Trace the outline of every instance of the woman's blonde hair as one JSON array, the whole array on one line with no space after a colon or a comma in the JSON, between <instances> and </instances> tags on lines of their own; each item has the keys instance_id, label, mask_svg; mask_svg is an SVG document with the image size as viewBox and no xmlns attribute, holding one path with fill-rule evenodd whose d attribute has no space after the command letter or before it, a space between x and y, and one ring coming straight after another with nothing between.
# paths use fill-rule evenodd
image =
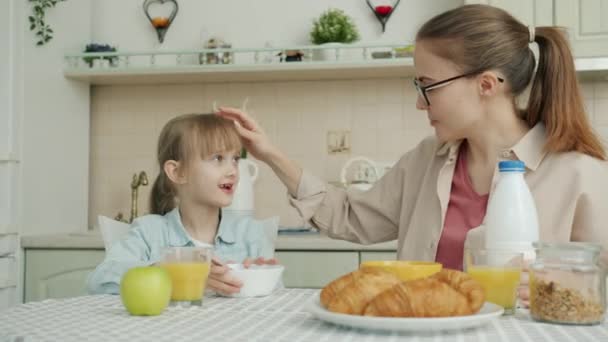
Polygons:
<instances>
[{"instance_id":1,"label":"woman's blonde hair","mask_svg":"<svg viewBox=\"0 0 608 342\"><path fill-rule=\"evenodd\" d=\"M606 161L606 153L600 141L592 129L585 111L575 69L573 57L567 40L562 30L557 27L538 27L530 29L502 9L486 5L465 5L443 13L431 19L422 26L417 35L416 41L429 40L438 41L429 48L438 56L452 61L466 72L482 71L494 69L503 73L509 84L514 97L522 94L530 83L534 75L535 57L529 46L531 38L539 45L539 57L536 75L533 81L526 110L522 112L522 117L531 127L540 122L545 124L547 132L547 140L545 148L548 152L560 152L577 151Z\"/></svg>"},{"instance_id":2,"label":"woman's blonde hair","mask_svg":"<svg viewBox=\"0 0 608 342\"><path fill-rule=\"evenodd\" d=\"M153 185L150 200L150 213L163 215L175 208L175 190L171 181L164 172L164 165L166 161L172 160L179 161L181 166L186 167L198 158L206 158L214 153L241 149L241 140L232 121L213 114L186 114L171 119L163 128L158 139L157 154L157 159L160 171Z\"/></svg>"}]
</instances>

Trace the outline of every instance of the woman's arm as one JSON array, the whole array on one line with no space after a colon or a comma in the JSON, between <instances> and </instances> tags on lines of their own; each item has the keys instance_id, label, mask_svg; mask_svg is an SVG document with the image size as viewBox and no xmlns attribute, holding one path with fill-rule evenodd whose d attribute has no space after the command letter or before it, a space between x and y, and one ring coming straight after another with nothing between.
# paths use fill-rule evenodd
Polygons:
<instances>
[{"instance_id":1,"label":"woman's arm","mask_svg":"<svg viewBox=\"0 0 608 342\"><path fill-rule=\"evenodd\" d=\"M371 189L364 192L351 189L347 190L331 186L326 186L320 191L315 191L315 187L307 184L313 182L305 172L300 186L302 190L310 190L310 192L298 191L298 197L291 199L291 203L301 213L310 215L312 223L317 227L328 231L329 236L363 244L370 244L394 240L398 238L399 224L403 203L404 171L405 157L400 162L374 184Z\"/></svg>"},{"instance_id":2,"label":"woman's arm","mask_svg":"<svg viewBox=\"0 0 608 342\"><path fill-rule=\"evenodd\" d=\"M288 191L292 196L296 194L298 185L300 181L302 170L297 164L289 159L285 154L272 144L267 136L256 122L246 113L237 109L232 108L220 107L218 115L234 121L236 128L242 139L245 147L255 158L262 161L271 167L274 172L288 189Z\"/></svg>"},{"instance_id":3,"label":"woman's arm","mask_svg":"<svg viewBox=\"0 0 608 342\"><path fill-rule=\"evenodd\" d=\"M597 243L602 245L603 250L600 256L600 262L604 270L608 270L608 229L606 229L606 222L608 222L608 207L606 200L606 194L604 192L608 187L608 181L599 181L600 184L589 189L588 192L580 195L577 202L571 236L571 241L579 241ZM604 176L608 177L608 174Z\"/></svg>"},{"instance_id":4,"label":"woman's arm","mask_svg":"<svg viewBox=\"0 0 608 342\"><path fill-rule=\"evenodd\" d=\"M300 167L275 146L271 142L256 122L245 113L239 110L230 108L220 108L219 115L235 121L236 126L245 146L255 158L268 164L287 188L291 198L291 203L306 221L310 220L318 228L327 230L332 237L363 243L371 243L397 239L398 225L401 203L403 180L403 165L396 167L374 185L372 189L364 193L352 191L326 186L324 182L302 171Z\"/></svg>"}]
</instances>

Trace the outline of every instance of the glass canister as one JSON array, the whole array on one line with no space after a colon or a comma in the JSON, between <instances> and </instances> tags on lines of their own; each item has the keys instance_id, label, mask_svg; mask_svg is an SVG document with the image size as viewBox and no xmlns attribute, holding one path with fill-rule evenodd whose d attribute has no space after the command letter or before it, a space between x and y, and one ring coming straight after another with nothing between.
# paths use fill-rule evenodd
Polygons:
<instances>
[{"instance_id":1,"label":"glass canister","mask_svg":"<svg viewBox=\"0 0 608 342\"><path fill-rule=\"evenodd\" d=\"M601 323L604 319L606 306L606 276L599 265L599 258L602 247L596 244L576 242L560 243L550 243L538 242L533 244L536 249L536 259L529 267L530 283L530 313L533 319L541 321L554 323L588 325Z\"/></svg>"}]
</instances>

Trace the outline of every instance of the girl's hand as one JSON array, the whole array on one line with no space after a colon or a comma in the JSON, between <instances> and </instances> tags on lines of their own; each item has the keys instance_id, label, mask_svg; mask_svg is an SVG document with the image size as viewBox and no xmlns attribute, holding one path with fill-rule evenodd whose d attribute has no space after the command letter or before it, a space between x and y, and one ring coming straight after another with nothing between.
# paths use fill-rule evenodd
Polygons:
<instances>
[{"instance_id":1,"label":"girl's hand","mask_svg":"<svg viewBox=\"0 0 608 342\"><path fill-rule=\"evenodd\" d=\"M263 131L253 118L246 113L238 109L225 107L220 107L219 110L216 114L223 117L234 121L237 130L242 139L245 148L257 159L266 162L270 159L270 157L277 149L270 141L267 135Z\"/></svg>"},{"instance_id":2,"label":"girl's hand","mask_svg":"<svg viewBox=\"0 0 608 342\"><path fill-rule=\"evenodd\" d=\"M264 257L259 257L255 259L252 259L248 258L243 261L243 266L246 268L250 267L252 264L259 265L263 265L265 264L270 265L274 265L278 264L278 260L276 258L266 259L262 258Z\"/></svg>"},{"instance_id":3,"label":"girl's hand","mask_svg":"<svg viewBox=\"0 0 608 342\"><path fill-rule=\"evenodd\" d=\"M208 278L207 285L209 289L221 294L227 295L236 293L240 292L240 289L243 285L241 281L235 278L231 277L228 273L231 269L214 257L212 260L210 273Z\"/></svg>"}]
</instances>

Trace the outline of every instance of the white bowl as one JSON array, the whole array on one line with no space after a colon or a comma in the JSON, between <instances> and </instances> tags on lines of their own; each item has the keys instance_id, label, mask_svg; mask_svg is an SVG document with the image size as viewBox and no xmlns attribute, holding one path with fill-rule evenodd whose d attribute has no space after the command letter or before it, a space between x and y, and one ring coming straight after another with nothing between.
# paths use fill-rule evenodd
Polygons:
<instances>
[{"instance_id":1,"label":"white bowl","mask_svg":"<svg viewBox=\"0 0 608 342\"><path fill-rule=\"evenodd\" d=\"M231 295L233 297L253 297L270 295L279 283L284 269L284 265L252 265L246 268L241 264L227 264L231 269L229 272L230 275L242 281L243 285L238 293Z\"/></svg>"}]
</instances>

